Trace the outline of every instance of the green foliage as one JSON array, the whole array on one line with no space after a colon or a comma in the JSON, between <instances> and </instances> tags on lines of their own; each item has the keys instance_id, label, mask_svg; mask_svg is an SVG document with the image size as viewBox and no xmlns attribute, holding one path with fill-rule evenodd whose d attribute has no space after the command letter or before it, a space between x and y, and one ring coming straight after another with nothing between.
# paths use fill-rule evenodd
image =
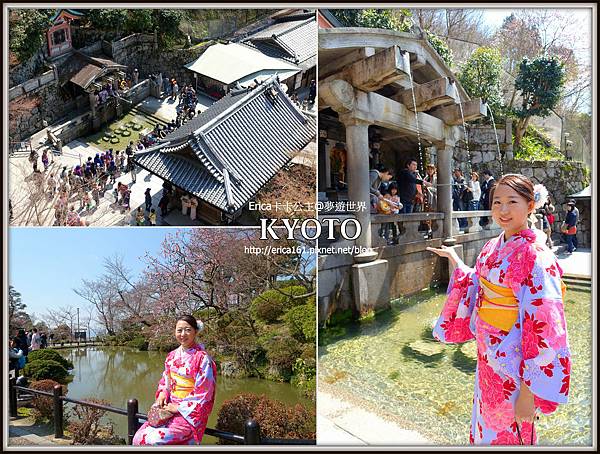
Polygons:
<instances>
[{"instance_id":1,"label":"green foliage","mask_svg":"<svg viewBox=\"0 0 600 454\"><path fill-rule=\"evenodd\" d=\"M152 33L156 30L158 34L159 40L161 47L173 47L176 43L176 38L181 35L179 26L185 16L184 12L180 10L160 9L97 9L88 11L87 17L93 28L104 31L113 31L122 32L126 34L137 33Z\"/></svg>"},{"instance_id":2,"label":"green foliage","mask_svg":"<svg viewBox=\"0 0 600 454\"><path fill-rule=\"evenodd\" d=\"M424 30L428 41L444 61L448 67L452 67L453 63L453 55L452 51L444 41L435 34L428 30Z\"/></svg>"},{"instance_id":3,"label":"green foliage","mask_svg":"<svg viewBox=\"0 0 600 454\"><path fill-rule=\"evenodd\" d=\"M503 104L502 92L500 84L502 72L502 58L499 50L495 48L485 47L480 47L474 51L468 60L462 67L458 77L461 84L469 96L473 98L479 97L486 101L496 119L501 111Z\"/></svg>"},{"instance_id":4,"label":"green foliage","mask_svg":"<svg viewBox=\"0 0 600 454\"><path fill-rule=\"evenodd\" d=\"M539 129L532 126L528 126L527 130L520 143L520 146L515 149L515 159L534 161L563 160L565 156L558 150L554 146L548 137Z\"/></svg>"},{"instance_id":5,"label":"green foliage","mask_svg":"<svg viewBox=\"0 0 600 454\"><path fill-rule=\"evenodd\" d=\"M125 345L129 347L137 349L140 351L146 351L148 350L149 342L143 337L139 336L127 342Z\"/></svg>"},{"instance_id":6,"label":"green foliage","mask_svg":"<svg viewBox=\"0 0 600 454\"><path fill-rule=\"evenodd\" d=\"M297 306L291 309L285 314L283 318L293 337L302 342L314 342L316 338L316 306L314 300L302 306Z\"/></svg>"},{"instance_id":7,"label":"green foliage","mask_svg":"<svg viewBox=\"0 0 600 454\"><path fill-rule=\"evenodd\" d=\"M156 27L157 28L154 15L152 9L137 9L133 10L129 10L125 22L125 31L132 33L152 33Z\"/></svg>"},{"instance_id":8,"label":"green foliage","mask_svg":"<svg viewBox=\"0 0 600 454\"><path fill-rule=\"evenodd\" d=\"M284 334L274 337L266 344L266 352L267 358L270 364L286 372L291 373L295 360L301 355L301 345L297 340L290 336Z\"/></svg>"},{"instance_id":9,"label":"green foliage","mask_svg":"<svg viewBox=\"0 0 600 454\"><path fill-rule=\"evenodd\" d=\"M307 293L306 287L297 285L268 290L259 295L251 302L250 309L252 315L258 320L268 323L272 323L278 320L283 315L285 311L298 304L302 304L306 301L299 297Z\"/></svg>"},{"instance_id":10,"label":"green foliage","mask_svg":"<svg viewBox=\"0 0 600 454\"><path fill-rule=\"evenodd\" d=\"M53 398L36 394L35 393L31 403L33 408L32 415L36 421L47 420L53 420L54 415L53 408ZM50 379L42 379L44 380L35 381L29 386L31 389L43 391L52 393L55 386L60 385L60 383ZM66 395L67 391L67 387L62 384L62 394Z\"/></svg>"},{"instance_id":11,"label":"green foliage","mask_svg":"<svg viewBox=\"0 0 600 454\"><path fill-rule=\"evenodd\" d=\"M9 22L10 31L9 36L9 48L17 57L20 63L28 59L38 52L45 41L45 34L50 26L50 19L54 13L54 10L46 9L19 9L10 11Z\"/></svg>"},{"instance_id":12,"label":"green foliage","mask_svg":"<svg viewBox=\"0 0 600 454\"><path fill-rule=\"evenodd\" d=\"M118 32L124 29L128 16L128 10L115 8L109 9L93 9L88 11L86 15L87 20L91 23L92 27L99 30L114 30Z\"/></svg>"},{"instance_id":13,"label":"green foliage","mask_svg":"<svg viewBox=\"0 0 600 454\"><path fill-rule=\"evenodd\" d=\"M58 381L64 380L67 376L68 372L62 364L53 360L36 360L27 363L23 371L24 376L37 380L41 380L48 379Z\"/></svg>"},{"instance_id":14,"label":"green foliage","mask_svg":"<svg viewBox=\"0 0 600 454\"><path fill-rule=\"evenodd\" d=\"M565 76L564 65L555 57L550 58L544 57L539 57L531 61L525 58L521 61L515 83L515 88L521 93L522 99L521 107L513 111L518 118L525 118L533 116L545 117L549 115L552 109L558 104L565 81Z\"/></svg>"},{"instance_id":15,"label":"green foliage","mask_svg":"<svg viewBox=\"0 0 600 454\"><path fill-rule=\"evenodd\" d=\"M411 14L409 10L405 9L398 10L384 9L331 9L332 14L346 26L351 27L360 27L386 29L398 31L409 31L411 24L409 17Z\"/></svg>"},{"instance_id":16,"label":"green foliage","mask_svg":"<svg viewBox=\"0 0 600 454\"><path fill-rule=\"evenodd\" d=\"M315 398L316 396L316 362L314 358L314 352L315 350L314 345L306 349L301 358L297 358L292 368L293 376L291 382L293 385L302 389L308 397ZM312 351L312 355L306 351L310 348Z\"/></svg>"},{"instance_id":17,"label":"green foliage","mask_svg":"<svg viewBox=\"0 0 600 454\"><path fill-rule=\"evenodd\" d=\"M270 399L264 395L258 396L246 392L224 402L218 413L216 429L236 433L244 433L246 423L248 419L254 419L259 423L262 437L277 438L316 439L316 416L314 412L310 412L303 406L299 404L292 408L287 407L282 402ZM231 444L219 438L218 444Z\"/></svg>"},{"instance_id":18,"label":"green foliage","mask_svg":"<svg viewBox=\"0 0 600 454\"><path fill-rule=\"evenodd\" d=\"M29 352L27 360L31 362L39 360L45 361L50 360L55 361L63 366L67 370L75 368L74 367L73 363L69 360L61 355L57 350L51 349L42 349Z\"/></svg>"}]
</instances>

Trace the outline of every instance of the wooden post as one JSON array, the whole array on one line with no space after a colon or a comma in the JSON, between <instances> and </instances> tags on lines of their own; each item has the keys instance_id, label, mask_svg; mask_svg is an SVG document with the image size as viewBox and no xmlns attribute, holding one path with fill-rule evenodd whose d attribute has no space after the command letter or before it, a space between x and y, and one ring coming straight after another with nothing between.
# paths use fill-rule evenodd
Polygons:
<instances>
[{"instance_id":1,"label":"wooden post","mask_svg":"<svg viewBox=\"0 0 600 454\"><path fill-rule=\"evenodd\" d=\"M56 385L53 389L53 396L54 416L55 438L63 438L64 435L63 430L63 403L61 398L62 396L62 385Z\"/></svg>"},{"instance_id":2,"label":"wooden post","mask_svg":"<svg viewBox=\"0 0 600 454\"><path fill-rule=\"evenodd\" d=\"M261 444L260 426L257 421L251 419L247 421L244 427L245 429L244 440L244 444L249 445L257 445Z\"/></svg>"},{"instance_id":3,"label":"wooden post","mask_svg":"<svg viewBox=\"0 0 600 454\"><path fill-rule=\"evenodd\" d=\"M16 377L11 377L9 381L9 401L10 413L10 417L17 417L17 391L15 387L16 383Z\"/></svg>"},{"instance_id":4,"label":"wooden post","mask_svg":"<svg viewBox=\"0 0 600 454\"><path fill-rule=\"evenodd\" d=\"M137 417L138 409L138 399L130 399L127 403L127 410L128 432L128 439L127 441L128 445L132 445L133 439L136 433L139 428L139 421Z\"/></svg>"}]
</instances>

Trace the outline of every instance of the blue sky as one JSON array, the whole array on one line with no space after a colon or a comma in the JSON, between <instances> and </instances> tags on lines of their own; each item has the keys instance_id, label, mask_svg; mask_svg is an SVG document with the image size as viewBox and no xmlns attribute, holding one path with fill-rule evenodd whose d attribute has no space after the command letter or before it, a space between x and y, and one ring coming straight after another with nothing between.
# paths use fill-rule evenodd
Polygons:
<instances>
[{"instance_id":1,"label":"blue sky","mask_svg":"<svg viewBox=\"0 0 600 454\"><path fill-rule=\"evenodd\" d=\"M85 314L88 303L71 290L81 284L82 279L91 279L103 273L103 262L105 257L111 257L117 254L123 257L124 264L134 273L139 275L146 265L144 258L146 251L152 256L158 256L162 242L169 232L174 234L179 228L118 228L9 228L8 249L8 274L9 282L22 296L22 301L27 305L26 312L35 314L38 319L43 319L48 308L70 306L75 308L79 307L81 312Z\"/></svg>"},{"instance_id":2,"label":"blue sky","mask_svg":"<svg viewBox=\"0 0 600 454\"><path fill-rule=\"evenodd\" d=\"M168 233L178 229L156 228L9 228L8 249L8 266L9 282L22 296L22 300L27 306L27 312L42 316L48 307L67 306L80 307L81 311L88 304L71 290L78 286L83 278L89 279L102 273L103 269L103 258L119 254L124 258L124 262L134 273L138 273L146 266L141 259L146 251L152 254L158 253L162 241Z\"/></svg>"}]
</instances>

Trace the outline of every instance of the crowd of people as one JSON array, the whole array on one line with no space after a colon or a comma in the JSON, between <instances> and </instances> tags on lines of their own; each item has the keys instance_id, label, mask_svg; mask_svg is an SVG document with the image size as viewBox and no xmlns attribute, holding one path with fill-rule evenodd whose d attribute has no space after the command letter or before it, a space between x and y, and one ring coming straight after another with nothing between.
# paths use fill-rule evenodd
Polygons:
<instances>
[{"instance_id":1,"label":"crowd of people","mask_svg":"<svg viewBox=\"0 0 600 454\"><path fill-rule=\"evenodd\" d=\"M9 371L13 370L17 371L24 368L27 362L27 357L29 352L46 348L48 345L48 339L52 343L53 334L48 335L44 332L38 332L38 328L34 328L27 331L23 329L18 330L17 334L10 338L9 353Z\"/></svg>"},{"instance_id":2,"label":"crowd of people","mask_svg":"<svg viewBox=\"0 0 600 454\"><path fill-rule=\"evenodd\" d=\"M426 165L426 175L422 178L417 169L418 163L415 158L409 158L394 180L396 169L379 165L370 171L371 212L381 214L406 214L420 212L437 212L437 174L435 164ZM466 180L461 169L455 167L453 171L452 188L452 201L453 211L466 211L491 210L490 193L496 182L490 170L481 170L481 179L478 171L470 171L470 180ZM577 249L577 224L579 220L579 213L574 198L566 202L564 220L560 227L562 241L567 244L566 253L570 254ZM548 194L546 203L535 213L538 217L532 218L532 223L537 223L540 219L542 230L546 233L548 247L552 249L554 245L552 237L554 223L556 219L555 208ZM402 223L382 223L378 233L389 244L397 244L403 230ZM432 238L432 221L423 221L420 229L424 231L424 237ZM484 228L490 221L489 217L482 216L478 222ZM467 218L458 218L459 226L462 230L467 227Z\"/></svg>"}]
</instances>

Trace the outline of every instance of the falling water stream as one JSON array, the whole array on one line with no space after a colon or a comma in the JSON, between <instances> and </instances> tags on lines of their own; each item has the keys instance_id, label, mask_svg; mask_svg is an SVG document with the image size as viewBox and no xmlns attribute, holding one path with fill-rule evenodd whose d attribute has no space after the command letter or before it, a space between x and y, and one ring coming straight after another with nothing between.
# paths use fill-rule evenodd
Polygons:
<instances>
[{"instance_id":1,"label":"falling water stream","mask_svg":"<svg viewBox=\"0 0 600 454\"><path fill-rule=\"evenodd\" d=\"M504 175L503 174L503 158L500 150L498 138L497 131L493 114L492 109L486 104L488 112L490 113L490 115L494 129L498 155L500 164L500 176Z\"/></svg>"},{"instance_id":2,"label":"falling water stream","mask_svg":"<svg viewBox=\"0 0 600 454\"><path fill-rule=\"evenodd\" d=\"M471 157L469 149L468 133L465 120L463 107L462 105L462 101L460 97L460 93L456 84L456 81L451 81L457 94L459 107L461 115L462 122L465 139L466 148L468 157L467 161L468 169L468 175L470 176L472 171L471 162Z\"/></svg>"},{"instance_id":3,"label":"falling water stream","mask_svg":"<svg viewBox=\"0 0 600 454\"><path fill-rule=\"evenodd\" d=\"M415 119L416 130L418 143L419 155L419 161L421 168L419 169L422 175L424 172L424 163L422 147L420 135L418 116L415 93L414 88L414 84L411 67L410 66L410 58L408 58L409 63L408 66L408 73L411 85L411 92L413 104Z\"/></svg>"}]
</instances>

